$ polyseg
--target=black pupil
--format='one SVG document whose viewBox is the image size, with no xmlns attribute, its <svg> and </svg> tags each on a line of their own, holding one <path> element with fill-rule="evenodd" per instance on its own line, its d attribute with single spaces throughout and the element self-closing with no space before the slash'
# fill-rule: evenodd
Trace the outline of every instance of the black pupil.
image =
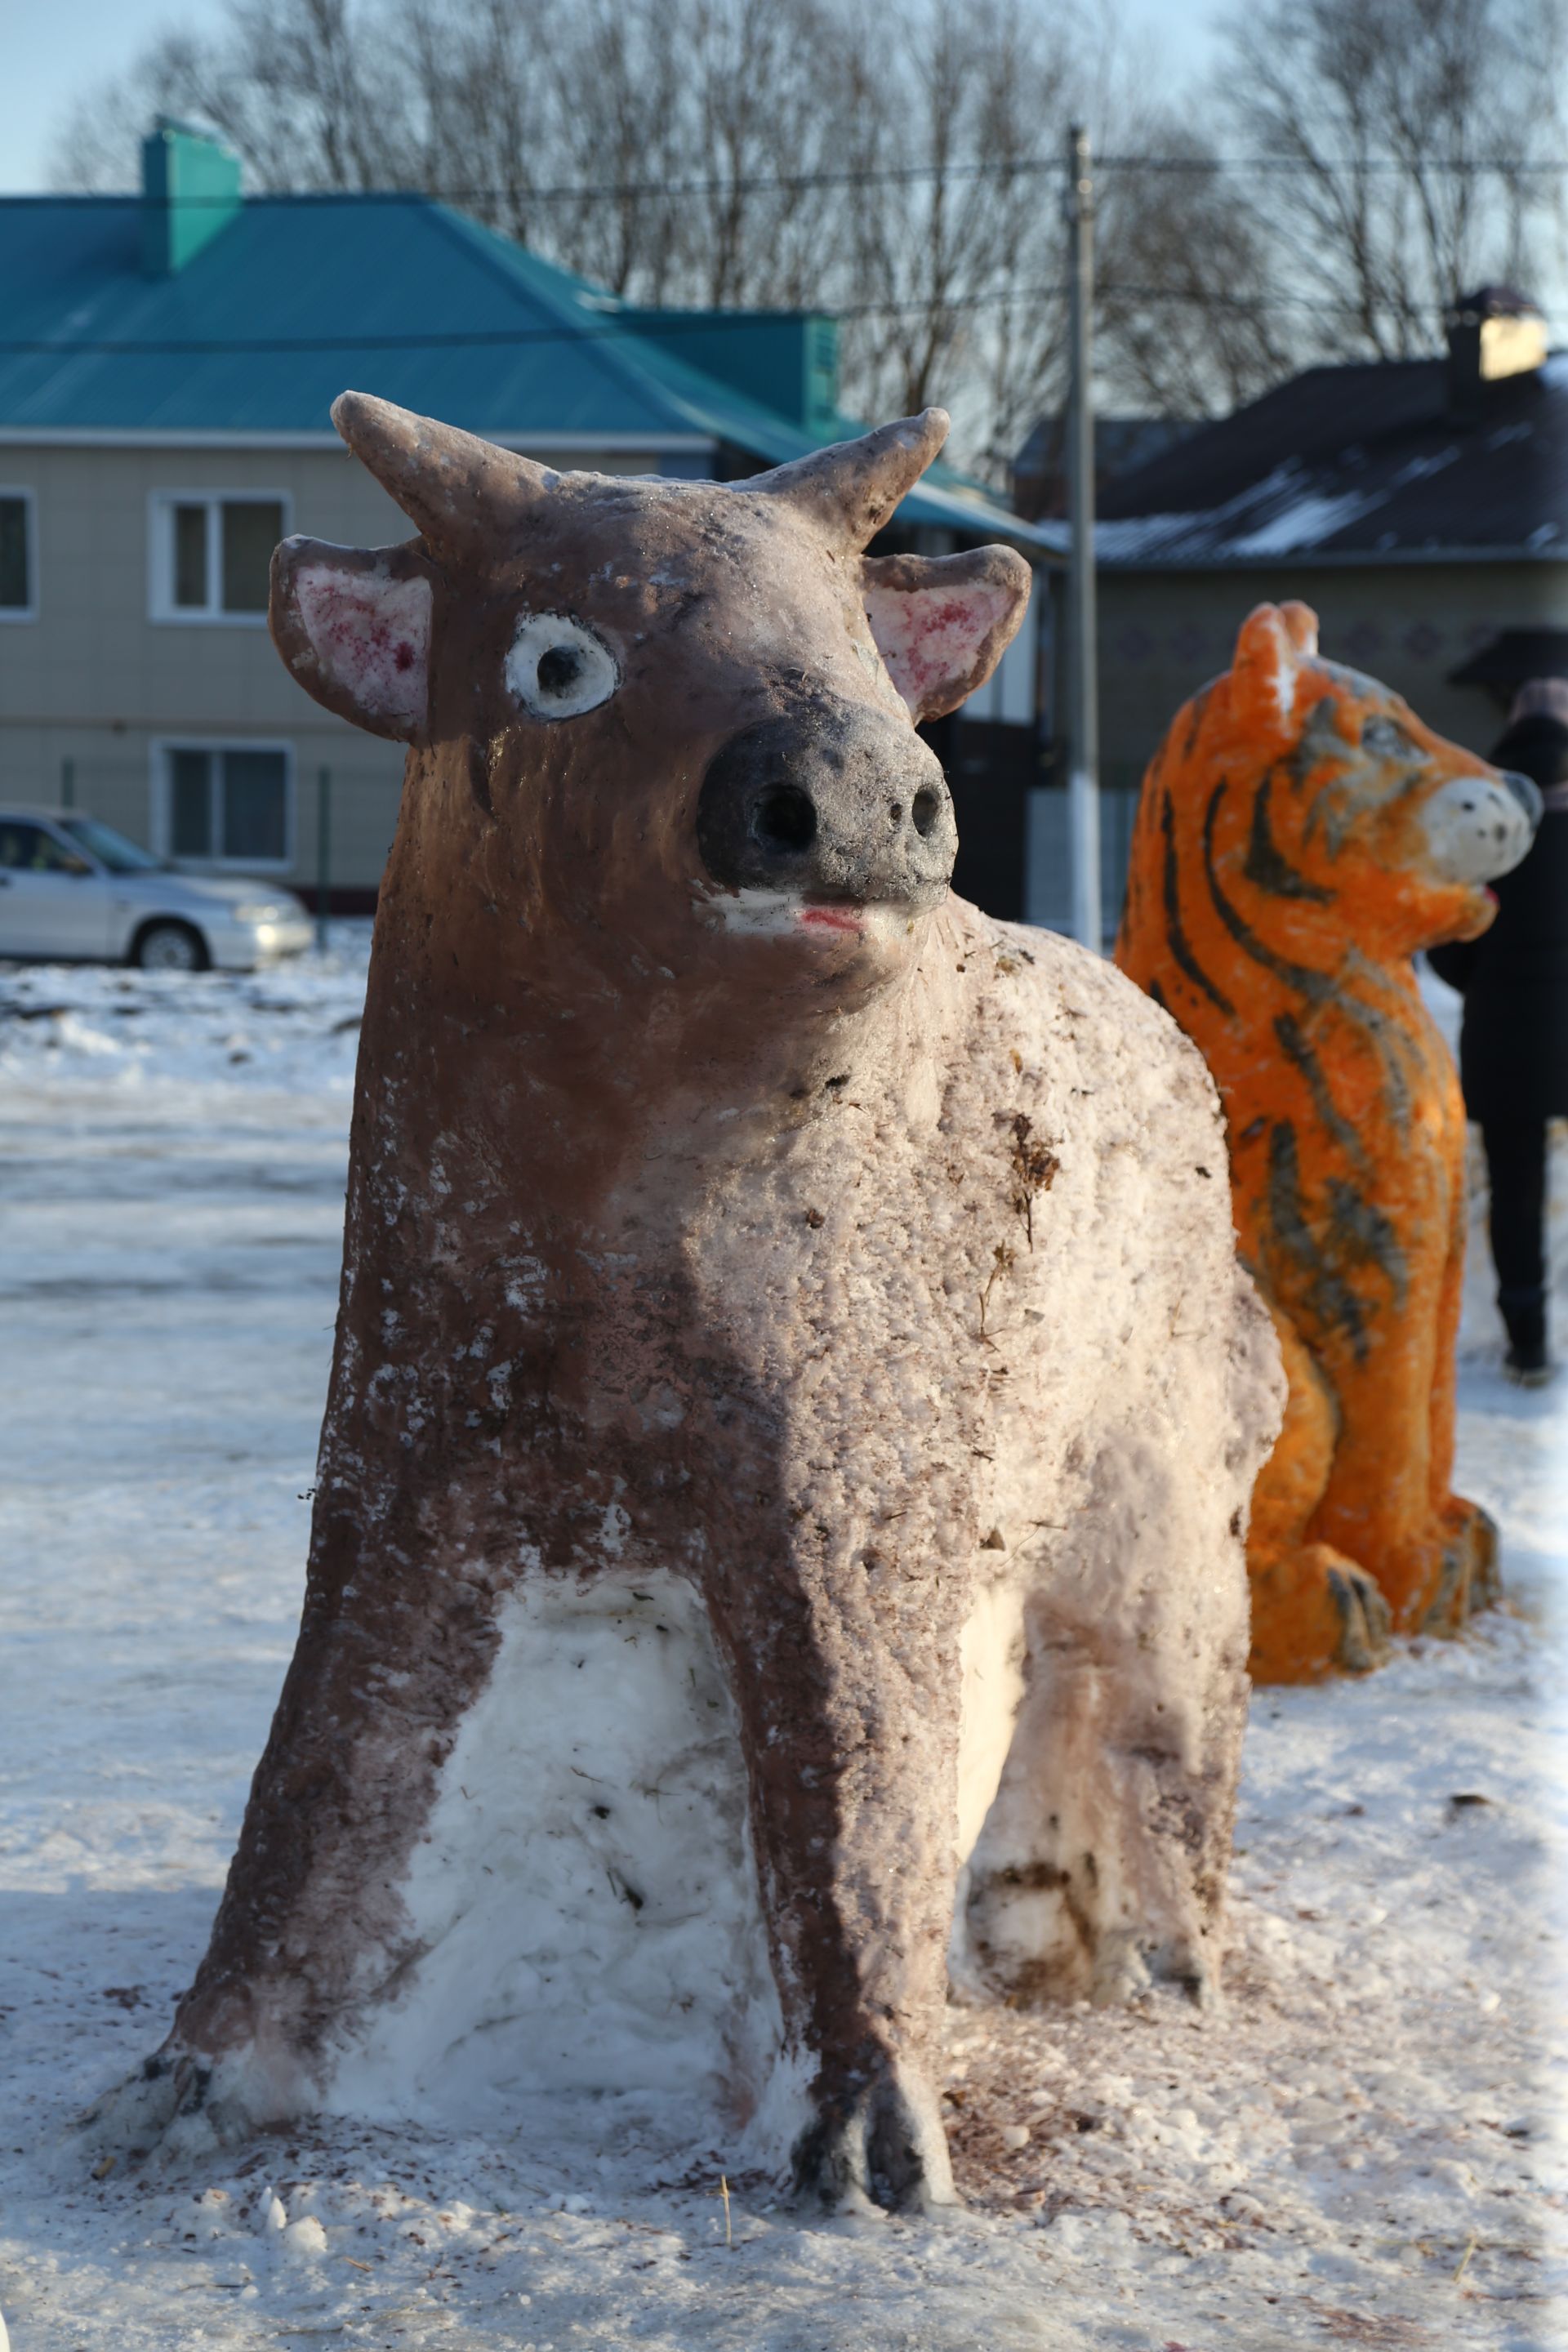
<svg viewBox="0 0 1568 2352">
<path fill-rule="evenodd" d="M 550 647 L 539 659 L 537 672 L 538 688 L 545 695 L 555 697 L 564 695 L 579 681 L 584 667 L 584 656 L 578 648 L 568 646 Z"/>
</svg>

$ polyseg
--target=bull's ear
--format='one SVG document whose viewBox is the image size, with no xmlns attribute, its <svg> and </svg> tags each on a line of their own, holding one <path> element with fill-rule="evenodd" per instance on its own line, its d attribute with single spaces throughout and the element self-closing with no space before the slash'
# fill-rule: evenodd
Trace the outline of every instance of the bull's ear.
<svg viewBox="0 0 1568 2352">
<path fill-rule="evenodd" d="M 411 544 L 374 550 L 347 549 L 300 536 L 286 540 L 274 551 L 268 626 L 284 662 L 305 690 L 331 711 L 373 733 L 409 741 L 422 734 L 426 718 L 434 569 Z"/>
<path fill-rule="evenodd" d="M 1028 601 L 1032 575 L 1028 563 L 1012 549 L 995 545 L 939 560 L 905 554 L 862 561 L 864 606 L 870 629 L 890 677 L 916 721 L 935 719 L 958 707 L 988 678 L 1021 625 Z"/>
<path fill-rule="evenodd" d="M 1253 609 L 1239 632 L 1231 671 L 1230 704 L 1238 726 L 1265 741 L 1289 732 L 1293 719 L 1298 679 L 1302 666 L 1317 657 L 1318 626 L 1315 614 L 1305 604 L 1292 600 L 1281 605 L 1264 604 Z"/>
</svg>

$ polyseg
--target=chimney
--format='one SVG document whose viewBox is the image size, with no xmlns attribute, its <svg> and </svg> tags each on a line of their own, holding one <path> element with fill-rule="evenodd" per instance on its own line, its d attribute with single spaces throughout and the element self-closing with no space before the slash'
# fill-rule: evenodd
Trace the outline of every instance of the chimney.
<svg viewBox="0 0 1568 2352">
<path fill-rule="evenodd" d="M 1506 286 L 1487 286 L 1459 299 L 1445 320 L 1447 345 L 1447 410 L 1452 420 L 1468 425 L 1479 420 L 1486 384 L 1541 368 L 1549 354 L 1545 322 L 1533 299 Z"/>
<path fill-rule="evenodd" d="M 177 275 L 237 214 L 241 204 L 239 159 L 212 137 L 170 119 L 160 117 L 153 132 L 142 142 L 142 263 L 143 275 L 156 278 Z"/>
</svg>

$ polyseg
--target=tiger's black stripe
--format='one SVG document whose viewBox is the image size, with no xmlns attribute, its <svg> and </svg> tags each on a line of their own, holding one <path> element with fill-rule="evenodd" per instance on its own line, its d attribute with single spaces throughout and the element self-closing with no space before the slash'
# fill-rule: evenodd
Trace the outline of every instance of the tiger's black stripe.
<svg viewBox="0 0 1568 2352">
<path fill-rule="evenodd" d="M 1162 797 L 1160 815 L 1164 842 L 1163 894 L 1167 937 L 1173 960 L 1190 981 L 1203 991 L 1225 1017 L 1235 1018 L 1235 1007 L 1200 966 L 1186 939 L 1180 915 L 1178 865 L 1172 800 L 1168 791 Z"/>
<path fill-rule="evenodd" d="M 1247 854 L 1243 869 L 1246 879 L 1268 894 L 1326 905 L 1333 903 L 1335 893 L 1309 879 L 1282 856 L 1271 835 L 1269 814 L 1273 772 L 1265 774 L 1255 797 Z"/>
<path fill-rule="evenodd" d="M 1338 1255 L 1349 1262 L 1374 1265 L 1389 1282 L 1395 1313 L 1404 1313 L 1408 1298 L 1408 1261 L 1394 1223 L 1378 1206 L 1341 1178 L 1330 1178 L 1326 1190 Z"/>
<path fill-rule="evenodd" d="M 1322 1003 L 1333 992 L 1334 982 L 1331 975 L 1288 961 L 1266 946 L 1226 898 L 1218 882 L 1214 865 L 1213 836 L 1219 803 L 1228 785 L 1224 778 L 1215 786 L 1205 809 L 1203 834 L 1205 868 L 1211 898 L 1219 918 L 1249 959 L 1313 1003 Z"/>
<path fill-rule="evenodd" d="M 1369 993 L 1355 994 L 1347 990 L 1342 995 L 1342 1010 L 1365 1033 L 1377 1056 L 1383 1076 L 1384 1100 L 1389 1118 L 1402 1134 L 1409 1134 L 1412 1111 L 1411 1087 L 1401 1062 L 1401 1054 L 1413 1051 L 1413 1042 L 1404 1024 L 1371 1000 Z M 1423 1055 L 1418 1076 L 1428 1076 L 1428 1067 Z M 1361 962 L 1362 977 L 1367 978 L 1367 968 Z"/>
<path fill-rule="evenodd" d="M 1283 1052 L 1300 1071 L 1310 1090 L 1317 1114 L 1327 1132 L 1359 1169 L 1364 1171 L 1368 1164 L 1360 1136 L 1336 1106 L 1318 1055 L 1307 1040 L 1294 1013 L 1279 1013 L 1273 1024 L 1275 1035 Z"/>
<path fill-rule="evenodd" d="M 1300 1158 L 1294 1127 L 1287 1120 L 1274 1124 L 1269 1133 L 1268 1204 L 1270 1229 L 1264 1252 L 1275 1291 L 1288 1303 L 1294 1288 L 1321 1328 L 1340 1331 L 1358 1365 L 1365 1362 L 1371 1349 L 1363 1305 L 1340 1266 L 1323 1251 L 1307 1219 L 1301 1189 Z M 1280 1260 L 1279 1271 L 1296 1277 L 1281 1281 L 1274 1272 Z"/>
</svg>

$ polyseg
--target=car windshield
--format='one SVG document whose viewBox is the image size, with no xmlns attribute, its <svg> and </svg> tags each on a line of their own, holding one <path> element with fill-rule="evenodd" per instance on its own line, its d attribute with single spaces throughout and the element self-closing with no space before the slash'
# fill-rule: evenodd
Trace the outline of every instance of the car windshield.
<svg viewBox="0 0 1568 2352">
<path fill-rule="evenodd" d="M 165 862 L 117 833 L 113 829 L 89 817 L 68 817 L 59 820 L 63 829 L 68 833 L 109 872 L 125 874 L 166 870 Z"/>
</svg>

